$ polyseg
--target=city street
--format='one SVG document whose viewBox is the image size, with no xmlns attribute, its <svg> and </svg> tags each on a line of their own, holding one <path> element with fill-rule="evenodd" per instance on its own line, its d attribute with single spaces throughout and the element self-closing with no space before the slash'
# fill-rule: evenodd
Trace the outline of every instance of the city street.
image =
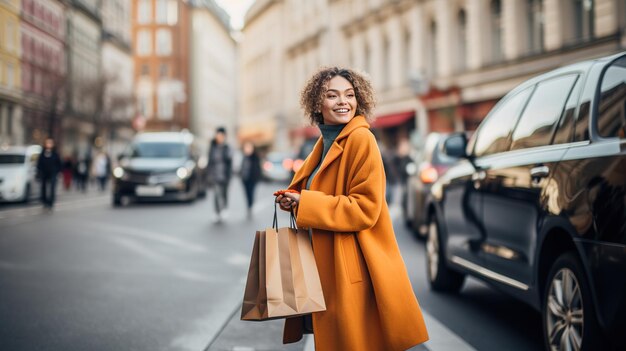
<svg viewBox="0 0 626 351">
<path fill-rule="evenodd" d="M 286 347 L 281 345 L 281 321 L 255 323 L 239 321 L 239 309 L 255 230 L 270 225 L 273 208 L 271 193 L 285 185 L 262 183 L 257 190 L 257 203 L 252 220 L 247 220 L 241 184 L 237 178 L 231 185 L 229 218 L 222 224 L 212 223 L 212 195 L 190 204 L 181 203 L 133 204 L 120 208 L 111 207 L 109 193 L 61 194 L 54 213 L 46 213 L 36 204 L 0 207 L 0 350 L 301 350 L 312 345 L 312 340 L 306 339 Z M 541 316 L 531 308 L 470 278 L 459 296 L 436 294 L 429 290 L 425 275 L 423 244 L 412 237 L 402 224 L 398 206 L 392 206 L 396 233 L 417 296 L 426 315 L 431 338 L 425 347 L 431 350 L 541 350 Z M 286 224 L 287 216 L 279 218 Z"/>
</svg>

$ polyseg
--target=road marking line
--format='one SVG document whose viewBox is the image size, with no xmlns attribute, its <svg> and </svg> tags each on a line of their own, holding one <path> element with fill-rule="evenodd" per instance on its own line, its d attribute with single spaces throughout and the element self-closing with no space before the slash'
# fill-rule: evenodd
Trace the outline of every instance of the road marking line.
<svg viewBox="0 0 626 351">
<path fill-rule="evenodd" d="M 150 240 L 169 245 L 193 252 L 202 253 L 206 253 L 210 251 L 207 248 L 178 239 L 159 232 L 136 228 L 105 223 L 89 222 L 91 223 L 82 223 L 81 225 L 87 226 L 93 229 L 103 232 L 110 232 L 113 234 L 122 234 Z"/>
</svg>

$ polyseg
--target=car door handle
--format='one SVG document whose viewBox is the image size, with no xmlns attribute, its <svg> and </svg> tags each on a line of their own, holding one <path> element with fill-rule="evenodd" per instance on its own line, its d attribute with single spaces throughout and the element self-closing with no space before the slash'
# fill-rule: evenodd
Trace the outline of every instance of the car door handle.
<svg viewBox="0 0 626 351">
<path fill-rule="evenodd" d="M 531 177 L 536 179 L 540 178 L 544 178 L 548 176 L 549 174 L 549 167 L 545 166 L 538 166 L 531 169 L 530 172 Z"/>
</svg>

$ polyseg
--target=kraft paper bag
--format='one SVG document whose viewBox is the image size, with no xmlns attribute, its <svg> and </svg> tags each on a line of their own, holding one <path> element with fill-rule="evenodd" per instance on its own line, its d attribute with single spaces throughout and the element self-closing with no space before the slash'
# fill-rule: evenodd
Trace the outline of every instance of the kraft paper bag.
<svg viewBox="0 0 626 351">
<path fill-rule="evenodd" d="M 307 231 L 288 227 L 278 228 L 269 228 L 264 231 L 257 231 L 255 238 L 243 301 L 241 320 L 259 321 L 303 315 L 326 310 L 321 284 L 309 236 Z"/>
</svg>

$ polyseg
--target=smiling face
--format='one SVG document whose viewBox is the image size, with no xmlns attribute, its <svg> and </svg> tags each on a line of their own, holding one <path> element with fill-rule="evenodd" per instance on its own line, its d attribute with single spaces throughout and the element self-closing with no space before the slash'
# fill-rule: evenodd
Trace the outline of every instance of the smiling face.
<svg viewBox="0 0 626 351">
<path fill-rule="evenodd" d="M 357 109 L 357 101 L 353 85 L 348 80 L 339 75 L 332 78 L 328 84 L 328 88 L 324 94 L 321 110 L 324 122 L 324 124 L 331 125 L 346 124 L 354 117 Z"/>
</svg>

